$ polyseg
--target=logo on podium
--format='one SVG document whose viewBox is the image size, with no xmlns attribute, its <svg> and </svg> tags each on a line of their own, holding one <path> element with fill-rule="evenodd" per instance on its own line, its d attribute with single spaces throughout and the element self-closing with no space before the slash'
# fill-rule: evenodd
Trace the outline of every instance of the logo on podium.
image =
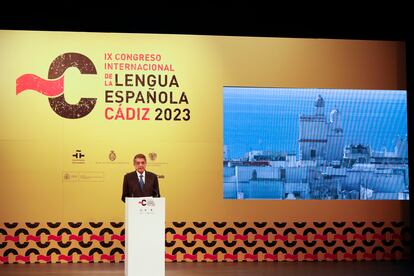
<svg viewBox="0 0 414 276">
<path fill-rule="evenodd" d="M 147 199 L 142 199 L 144 200 L 138 201 L 139 206 L 140 205 L 143 206 L 147 206 L 154 207 L 155 205 L 155 201 L 151 199 L 145 200 Z"/>
</svg>

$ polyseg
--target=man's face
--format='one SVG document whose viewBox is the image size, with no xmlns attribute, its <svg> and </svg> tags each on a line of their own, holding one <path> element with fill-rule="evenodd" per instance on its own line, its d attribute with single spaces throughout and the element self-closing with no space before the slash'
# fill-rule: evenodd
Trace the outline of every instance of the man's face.
<svg viewBox="0 0 414 276">
<path fill-rule="evenodd" d="M 136 158 L 134 161 L 134 166 L 137 172 L 142 173 L 144 172 L 146 167 L 146 163 L 145 159 L 141 158 Z"/>
</svg>

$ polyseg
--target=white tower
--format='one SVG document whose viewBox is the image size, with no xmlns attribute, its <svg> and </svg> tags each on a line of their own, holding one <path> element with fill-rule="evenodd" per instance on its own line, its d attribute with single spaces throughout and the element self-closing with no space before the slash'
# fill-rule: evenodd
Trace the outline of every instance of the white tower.
<svg viewBox="0 0 414 276">
<path fill-rule="evenodd" d="M 340 116 L 339 110 L 335 109 L 333 109 L 330 114 L 330 124 L 331 124 L 333 128 L 338 129 L 342 129 L 342 122 Z"/>
<path fill-rule="evenodd" d="M 324 160 L 326 157 L 327 131 L 327 125 L 326 119 L 324 115 L 324 107 L 325 105 L 324 100 L 320 94 L 314 102 L 315 111 L 315 115 L 299 115 L 299 160 Z"/>
<path fill-rule="evenodd" d="M 326 157 L 327 161 L 333 161 L 337 160 L 338 161 L 342 159 L 343 155 L 344 142 L 344 138 L 340 113 L 337 109 L 333 109 L 330 114 L 330 118 L 329 123 L 327 139 L 327 153 Z"/>
</svg>

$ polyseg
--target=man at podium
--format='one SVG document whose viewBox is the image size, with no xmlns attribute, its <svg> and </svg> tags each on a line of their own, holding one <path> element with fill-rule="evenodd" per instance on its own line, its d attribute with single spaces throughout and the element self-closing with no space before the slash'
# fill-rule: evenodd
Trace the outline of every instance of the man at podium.
<svg viewBox="0 0 414 276">
<path fill-rule="evenodd" d="M 124 176 L 123 184 L 122 197 L 122 201 L 125 202 L 125 197 L 146 197 L 150 196 L 155 197 L 160 197 L 159 184 L 157 175 L 153 173 L 146 170 L 146 156 L 143 154 L 136 154 L 133 160 L 135 171 L 128 173 Z"/>
</svg>

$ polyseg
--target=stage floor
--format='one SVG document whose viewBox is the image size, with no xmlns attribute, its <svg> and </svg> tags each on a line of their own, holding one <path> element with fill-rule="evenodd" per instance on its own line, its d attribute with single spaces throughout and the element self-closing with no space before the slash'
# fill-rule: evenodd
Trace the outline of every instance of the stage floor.
<svg viewBox="0 0 414 276">
<path fill-rule="evenodd" d="M 394 262 L 390 261 L 388 262 L 267 262 L 245 263 L 166 263 L 166 275 L 170 276 L 205 275 L 228 275 L 249 276 L 253 275 L 257 276 L 276 275 L 312 275 L 377 275 L 413 275 L 414 269 L 414 265 L 408 262 Z M 124 263 L 98 263 L 96 264 L 10 264 L 0 265 L 0 275 L 5 276 L 11 275 L 15 276 L 20 275 L 86 275 L 90 276 L 95 275 L 124 275 Z"/>
</svg>

